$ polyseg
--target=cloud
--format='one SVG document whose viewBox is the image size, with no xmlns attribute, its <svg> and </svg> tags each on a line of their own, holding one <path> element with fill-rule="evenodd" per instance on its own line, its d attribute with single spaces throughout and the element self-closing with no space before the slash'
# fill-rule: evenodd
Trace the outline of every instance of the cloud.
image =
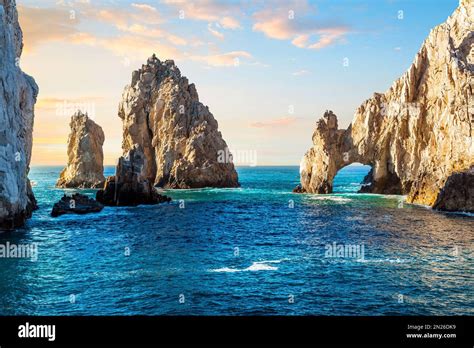
<svg viewBox="0 0 474 348">
<path fill-rule="evenodd" d="M 283 117 L 285 118 L 281 118 L 263 122 L 258 122 L 252 123 L 251 122 L 250 127 L 255 128 L 271 128 L 287 126 L 295 123 L 297 119 L 295 118 L 297 117 Z"/>
<path fill-rule="evenodd" d="M 209 55 L 205 55 L 203 56 L 197 55 L 190 57 L 192 60 L 204 62 L 210 66 L 217 67 L 235 67 L 239 66 L 242 62 L 244 60 L 252 58 L 251 54 L 245 51 L 233 51 L 228 53 Z"/>
<path fill-rule="evenodd" d="M 224 34 L 223 34 L 212 27 L 212 23 L 209 23 L 208 26 L 208 30 L 211 34 L 219 39 L 223 40 L 224 38 Z"/>
<path fill-rule="evenodd" d="M 106 9 L 83 3 L 75 6 L 74 19 L 70 18 L 70 8 L 66 6 L 59 6 L 52 8 L 38 8 L 19 6 L 20 20 L 24 34 L 25 46 L 25 52 L 31 51 L 40 45 L 52 41 L 59 41 L 69 43 L 103 47 L 117 55 L 126 57 L 130 59 L 145 59 L 155 52 L 159 53 L 161 57 L 171 58 L 175 59 L 184 56 L 175 46 L 187 45 L 187 40 L 162 29 L 158 26 L 164 21 L 160 17 L 158 11 L 150 5 L 134 3 L 127 9 L 111 7 Z M 118 32 L 113 33 L 106 37 L 95 33 L 83 32 L 78 30 L 79 21 L 77 18 L 93 20 L 108 25 L 112 25 Z"/>
<path fill-rule="evenodd" d="M 310 74 L 310 71 L 303 69 L 292 73 L 293 76 L 300 76 Z"/>
<path fill-rule="evenodd" d="M 178 59 L 184 57 L 181 51 L 175 47 L 162 43 L 151 38 L 128 35 L 124 35 L 112 38 L 104 38 L 96 41 L 98 45 L 104 47 L 119 56 L 125 57 L 131 60 L 143 61 L 155 52 L 159 55 L 160 59 Z"/>
<path fill-rule="evenodd" d="M 31 52 L 41 43 L 53 41 L 59 41 L 71 38 L 78 34 L 77 25 L 79 23 L 75 16 L 72 17 L 70 12 L 65 8 L 58 7 L 52 8 L 44 8 L 28 7 L 20 5 L 18 7 L 20 23 L 23 31 L 24 45 L 25 52 Z"/>
<path fill-rule="evenodd" d="M 120 29 L 125 28 L 136 23 L 139 23 L 143 25 L 156 25 L 164 23 L 165 19 L 161 15 L 156 8 L 149 5 L 133 3 L 128 7 L 116 7 L 112 6 L 104 7 L 85 6 L 81 7 L 84 16 L 93 18 L 99 21 L 111 24 Z"/>
<path fill-rule="evenodd" d="M 134 34 L 139 36 L 146 37 L 151 39 L 162 38 L 174 45 L 179 45 L 183 46 L 188 44 L 187 40 L 179 36 L 170 33 L 163 30 L 159 28 L 152 28 L 138 24 L 134 24 L 128 27 L 121 27 L 120 30 L 127 33 Z"/>
<path fill-rule="evenodd" d="M 190 60 L 204 62 L 210 67 L 233 67 L 243 63 L 247 64 L 252 57 L 250 53 L 242 50 L 238 50 L 222 53 L 216 48 L 212 54 L 184 50 L 181 46 L 197 50 L 206 43 L 193 38 L 187 39 L 165 30 L 163 24 L 167 22 L 161 15 L 157 8 L 146 4 L 136 2 L 131 4 L 126 8 L 114 6 L 105 7 L 88 3 L 75 4 L 74 9 L 76 15 L 74 19 L 69 19 L 71 6 L 58 4 L 55 8 L 32 8 L 20 5 L 20 20 L 24 31 L 25 47 L 30 50 L 49 41 L 56 41 L 65 43 L 98 47 L 111 51 L 115 55 L 122 57 L 128 62 L 146 60 L 154 51 L 161 59 Z M 220 39 L 224 40 L 224 35 L 219 28 L 238 28 L 240 23 L 228 15 L 220 16 L 208 12 L 213 8 L 220 9 L 219 13 L 227 13 L 231 8 L 227 2 L 203 1 L 203 7 L 187 3 L 183 4 L 192 10 L 191 14 L 200 18 L 204 17 L 217 21 L 208 24 L 208 29 L 211 34 Z M 101 25 L 100 30 L 87 32 L 78 30 L 80 24 L 82 29 L 87 27 L 92 22 L 96 26 Z M 81 23 L 75 18 L 81 18 Z"/>
<path fill-rule="evenodd" d="M 313 49 L 321 49 L 337 43 L 341 43 L 345 41 L 345 37 L 351 30 L 346 26 L 338 24 L 333 21 L 331 23 L 325 22 L 316 19 L 316 9 L 306 1 L 294 1 L 283 5 L 264 8 L 258 11 L 253 14 L 254 21 L 253 30 L 264 33 L 267 37 L 280 40 L 290 40 L 293 45 L 300 48 Z"/>
<path fill-rule="evenodd" d="M 233 30 L 242 28 L 239 22 L 234 18 L 226 16 L 226 17 L 221 18 L 219 22 L 223 28 L 227 29 L 231 29 Z"/>
<path fill-rule="evenodd" d="M 152 12 L 156 13 L 157 12 L 156 8 L 147 4 L 133 3 L 132 2 L 132 7 L 134 7 L 139 9 L 143 11 Z"/>
<path fill-rule="evenodd" d="M 235 14 L 240 15 L 242 4 L 234 1 L 226 0 L 202 0 L 197 2 L 193 2 L 186 0 L 164 0 L 164 3 L 172 7 L 184 15 L 184 19 L 190 19 L 218 23 L 225 29 L 229 29 L 233 30 L 241 28 L 240 22 L 235 18 Z"/>
</svg>

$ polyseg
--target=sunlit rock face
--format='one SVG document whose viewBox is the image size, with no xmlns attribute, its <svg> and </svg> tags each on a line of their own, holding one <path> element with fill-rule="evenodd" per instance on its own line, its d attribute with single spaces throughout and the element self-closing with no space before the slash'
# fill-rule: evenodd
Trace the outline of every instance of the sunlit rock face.
<svg viewBox="0 0 474 348">
<path fill-rule="evenodd" d="M 329 111 L 318 122 L 313 137 L 313 146 L 304 156 L 301 163 L 301 191 L 311 193 L 328 193 L 332 191 L 333 178 L 339 169 L 354 162 L 358 162 L 373 166 L 367 180 L 370 184 L 364 187 L 364 192 L 406 194 L 408 202 L 433 206 L 451 173 L 467 172 L 474 163 L 474 146 L 473 142 L 474 124 L 473 96 L 474 84 L 473 7 L 466 1 L 461 1 L 460 5 L 446 22 L 434 28 L 426 39 L 407 72 L 384 94 L 377 93 L 361 105 L 356 112 L 352 123 L 347 130 L 337 130 L 337 117 Z M 450 185 L 449 190 L 455 190 L 456 186 Z"/>
<path fill-rule="evenodd" d="M 189 84 L 187 78 L 183 77 L 173 61 L 162 62 L 153 55 L 141 69 L 133 72 L 131 84 L 125 87 L 119 109 L 119 116 L 123 122 L 123 140 L 122 147 L 124 155 L 119 159 L 115 176 L 107 180 L 104 190 L 98 192 L 97 199 L 109 205 L 130 205 L 158 203 L 168 201 L 167 197 L 157 195 L 154 185 L 164 188 L 238 187 L 238 178 L 232 161 L 220 161 L 221 153 L 229 150 L 218 129 L 218 124 L 207 107 L 200 103 L 194 84 Z"/>
<path fill-rule="evenodd" d="M 172 60 L 161 62 L 154 54 L 141 69 L 133 72 L 131 84 L 125 87 L 119 109 L 119 116 L 123 122 L 123 140 L 122 147 L 124 155 L 120 158 L 115 178 L 107 182 L 104 189 L 106 196 L 111 190 L 107 184 L 114 185 L 114 191 L 125 189 L 124 197 L 133 194 L 133 190 L 137 190 L 137 194 L 142 195 L 145 202 L 154 201 L 154 192 L 150 189 L 150 185 L 165 188 L 177 188 L 181 189 L 211 187 L 238 187 L 238 178 L 232 161 L 220 161 L 220 154 L 228 150 L 227 145 L 218 129 L 218 125 L 208 108 L 200 102 L 194 84 L 189 84 L 187 78 L 183 76 Z"/>
<path fill-rule="evenodd" d="M 169 188 L 238 187 L 238 179 L 233 163 L 224 163 L 218 160 L 220 151 L 226 151 L 227 145 L 218 129 L 218 124 L 207 107 L 201 103 L 194 84 L 189 84 L 187 78 L 182 76 L 177 66 L 170 60 L 162 62 L 153 55 L 142 68 L 133 72 L 131 85 L 125 88 L 119 108 L 119 116 L 123 121 L 123 150 L 125 154 L 137 144 L 143 149 L 145 158 L 142 174 L 159 187 Z"/>
<path fill-rule="evenodd" d="M 93 188 L 102 187 L 105 181 L 103 173 L 103 145 L 105 138 L 102 128 L 86 115 L 79 111 L 72 116 L 70 124 L 71 132 L 68 139 L 68 162 L 67 167 L 63 169 L 57 182 L 56 186 L 68 188 Z"/>
<path fill-rule="evenodd" d="M 22 32 L 18 22 L 15 0 L 0 0 L 0 230 L 12 229 L 22 225 L 36 207 L 36 203 L 28 177 L 32 146 L 32 138 L 34 114 L 34 106 L 38 92 L 38 88 L 33 78 L 23 73 L 19 66 L 19 60 L 23 49 Z"/>
</svg>

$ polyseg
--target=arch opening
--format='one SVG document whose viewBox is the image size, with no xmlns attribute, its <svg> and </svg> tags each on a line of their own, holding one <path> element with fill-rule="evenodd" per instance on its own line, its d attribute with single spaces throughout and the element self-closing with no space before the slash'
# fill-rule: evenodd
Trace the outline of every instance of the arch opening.
<svg viewBox="0 0 474 348">
<path fill-rule="evenodd" d="M 358 162 L 354 162 L 338 170 L 333 180 L 333 193 L 354 193 L 361 192 L 361 190 L 365 185 L 369 184 L 368 179 L 369 172 L 371 171 L 372 167 L 371 165 L 364 165 Z"/>
</svg>

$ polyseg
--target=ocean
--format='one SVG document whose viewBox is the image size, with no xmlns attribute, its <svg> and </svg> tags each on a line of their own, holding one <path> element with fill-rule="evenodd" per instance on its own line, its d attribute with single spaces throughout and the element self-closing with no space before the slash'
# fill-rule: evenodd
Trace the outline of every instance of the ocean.
<svg viewBox="0 0 474 348">
<path fill-rule="evenodd" d="M 168 204 L 133 207 L 105 207 L 101 213 L 85 215 L 67 215 L 56 218 L 50 216 L 52 205 L 66 192 L 76 191 L 54 188 L 61 167 L 33 167 L 29 174 L 40 209 L 36 211 L 25 227 L 12 233 L 0 234 L 0 244 L 36 245 L 36 258 L 0 258 L 0 315 L 449 315 L 474 315 L 474 216 L 435 212 L 425 207 L 405 204 L 400 196 L 356 193 L 369 167 L 351 166 L 342 169 L 335 180 L 334 195 L 292 194 L 292 190 L 299 181 L 298 167 L 239 167 L 238 171 L 241 187 L 236 189 L 206 189 L 165 191 L 174 200 Z M 94 197 L 95 190 L 77 190 Z M 114 167 L 106 167 L 106 176 L 114 173 Z"/>
</svg>

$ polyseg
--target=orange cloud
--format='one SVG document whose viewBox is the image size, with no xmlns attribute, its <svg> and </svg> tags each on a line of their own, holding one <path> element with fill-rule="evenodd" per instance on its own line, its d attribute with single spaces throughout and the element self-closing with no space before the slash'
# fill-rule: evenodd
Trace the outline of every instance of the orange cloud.
<svg viewBox="0 0 474 348">
<path fill-rule="evenodd" d="M 280 40 L 290 40 L 293 45 L 300 48 L 315 49 L 320 49 L 338 43 L 344 42 L 346 35 L 350 32 L 349 28 L 343 25 L 331 24 L 324 23 L 315 19 L 316 9 L 306 1 L 294 1 L 278 6 L 268 7 L 258 11 L 253 15 L 255 22 L 252 30 L 264 33 L 267 37 Z"/>
<path fill-rule="evenodd" d="M 240 14 L 242 5 L 235 2 L 214 0 L 202 0 L 197 2 L 193 2 L 186 0 L 165 0 L 164 3 L 173 7 L 183 16 L 183 19 L 191 19 L 218 23 L 225 29 L 232 29 L 232 30 L 241 28 L 240 22 L 235 18 L 234 14 Z"/>
<path fill-rule="evenodd" d="M 75 6 L 74 18 L 86 19 L 100 22 L 113 27 L 117 31 L 106 37 L 92 33 L 79 31 L 77 27 L 80 21 L 69 19 L 70 11 L 68 6 L 59 6 L 55 8 L 32 8 L 20 6 L 20 19 L 24 32 L 25 46 L 30 49 L 49 41 L 60 41 L 74 44 L 103 47 L 118 56 L 124 57 L 126 64 L 133 60 L 142 61 L 155 52 L 163 59 L 187 59 L 206 62 L 209 66 L 222 67 L 229 67 L 240 64 L 240 59 L 247 59 L 251 57 L 250 53 L 243 51 L 232 51 L 227 53 L 206 55 L 187 52 L 180 50 L 177 46 L 199 47 L 193 40 L 187 40 L 160 27 L 164 21 L 155 7 L 146 4 L 132 3 L 128 9 L 113 7 L 106 8 L 94 6 L 89 3 L 83 3 Z M 219 20 L 223 23 L 215 26 L 229 28 L 237 28 L 239 23 L 229 16 L 224 16 Z M 196 8 L 192 4 L 191 9 L 195 9 L 194 14 L 198 17 L 204 16 L 205 10 L 211 10 L 211 2 L 206 2 L 207 6 Z M 209 31 L 218 38 L 223 39 L 224 35 L 209 23 Z M 228 5 L 222 5 L 222 9 L 228 11 Z M 214 15 L 206 18 L 217 19 Z"/>
<path fill-rule="evenodd" d="M 72 37 L 79 33 L 76 27 L 79 22 L 75 13 L 61 7 L 49 8 L 36 8 L 19 5 L 18 8 L 20 23 L 23 31 L 24 45 L 25 52 L 31 52 L 41 43 L 52 41 L 61 41 Z"/>
</svg>

